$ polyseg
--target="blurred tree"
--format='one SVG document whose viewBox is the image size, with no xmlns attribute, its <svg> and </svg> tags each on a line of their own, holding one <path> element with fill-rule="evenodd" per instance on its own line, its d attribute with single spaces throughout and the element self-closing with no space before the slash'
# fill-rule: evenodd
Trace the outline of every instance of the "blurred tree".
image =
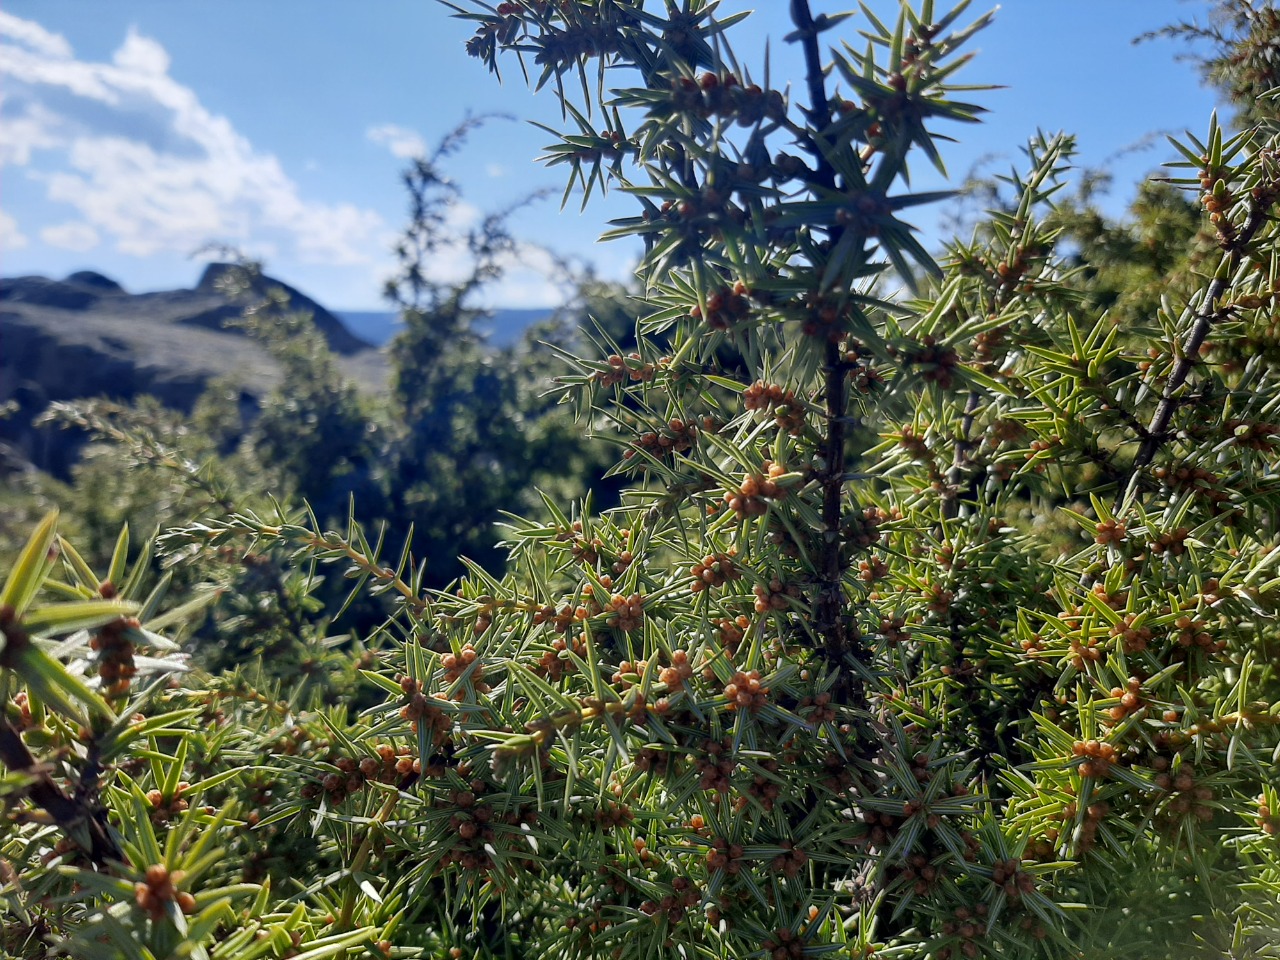
<svg viewBox="0 0 1280 960">
<path fill-rule="evenodd" d="M 1234 122 L 1239 129 L 1261 121 L 1274 121 L 1277 116 L 1277 101 L 1273 93 L 1280 85 L 1280 12 L 1272 0 L 1217 0 L 1212 6 L 1206 23 L 1181 21 L 1143 35 L 1139 41 L 1162 37 L 1180 39 L 1197 48 L 1187 56 L 1197 67 L 1205 81 L 1218 89 L 1236 110 Z"/>
<path fill-rule="evenodd" d="M 410 200 L 410 220 L 395 251 L 401 267 L 385 288 L 387 296 L 400 310 L 404 328 L 391 344 L 392 379 L 385 451 L 385 516 L 401 529 L 412 527 L 416 555 L 427 558 L 427 581 L 440 586 L 462 573 L 461 555 L 490 568 L 501 568 L 503 553 L 497 550 L 495 524 L 503 511 L 537 509 L 539 488 L 579 496 L 608 467 L 604 457 L 548 395 L 552 377 L 563 369 L 554 352 L 581 341 L 578 325 L 590 319 L 609 335 L 634 343 L 634 319 L 626 308 L 626 292 L 589 275 L 574 279 L 565 266 L 564 283 L 576 292 L 551 323 L 533 328 L 511 348 L 495 349 L 486 344 L 476 325 L 489 315 L 478 303 L 480 293 L 502 276 L 521 248 L 508 229 L 509 217 L 516 209 L 541 197 L 532 195 L 511 208 L 487 214 L 459 233 L 454 227 L 460 192 L 441 167 L 444 159 L 461 148 L 468 132 L 487 118 L 471 118 L 447 135 L 429 156 L 415 159 L 403 178 Z M 461 279 L 433 275 L 431 261 L 444 250 L 463 251 L 467 268 Z"/>
</svg>

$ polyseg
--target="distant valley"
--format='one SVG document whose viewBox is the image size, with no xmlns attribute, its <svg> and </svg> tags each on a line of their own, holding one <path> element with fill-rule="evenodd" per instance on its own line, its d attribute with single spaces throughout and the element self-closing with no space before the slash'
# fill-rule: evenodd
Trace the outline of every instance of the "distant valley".
<svg viewBox="0 0 1280 960">
<path fill-rule="evenodd" d="M 491 318 L 477 324 L 478 329 L 485 334 L 490 345 L 501 348 L 514 344 L 530 326 L 549 317 L 553 312 L 551 308 L 533 308 L 529 309 L 496 309 Z M 336 315 L 350 332 L 360 339 L 377 346 L 385 346 L 402 328 L 397 311 L 334 311 Z"/>
</svg>

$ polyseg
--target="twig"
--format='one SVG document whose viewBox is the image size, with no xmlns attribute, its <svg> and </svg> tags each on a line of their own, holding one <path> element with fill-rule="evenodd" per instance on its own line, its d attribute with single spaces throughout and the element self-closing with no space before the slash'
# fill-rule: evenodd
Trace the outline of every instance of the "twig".
<svg viewBox="0 0 1280 960">
<path fill-rule="evenodd" d="M 825 77 L 818 40 L 821 28 L 814 20 L 807 0 L 792 0 L 791 16 L 804 53 L 806 68 L 806 80 L 810 101 L 807 113 L 812 131 L 806 135 L 810 140 L 815 139 L 817 132 L 829 126 L 831 118 L 829 101 L 825 90 Z M 815 179 L 818 184 L 832 190 L 836 189 L 836 174 L 834 168 L 814 142 L 812 146 L 816 162 Z"/>
<path fill-rule="evenodd" d="M 6 719 L 0 717 L 0 761 L 10 770 L 32 778 L 22 791 L 30 800 L 42 809 L 65 834 L 83 848 L 95 866 L 102 868 L 113 862 L 127 862 L 126 857 L 112 837 L 106 824 L 105 811 L 88 798 L 95 790 L 78 791 L 76 798 L 68 796 L 30 752 L 17 729 Z M 93 770 L 90 764 L 86 776 Z M 87 836 L 88 846 L 83 844 Z"/>
<path fill-rule="evenodd" d="M 824 357 L 825 376 L 824 397 L 826 432 L 823 442 L 824 471 L 821 476 L 823 529 L 819 568 L 819 584 L 815 607 L 815 625 L 822 640 L 825 657 L 832 666 L 841 667 L 836 688 L 841 702 L 850 703 L 855 699 L 851 672 L 844 661 L 849 652 L 849 635 L 844 616 L 846 563 L 843 554 L 843 521 L 847 409 L 846 376 L 848 368 L 837 343 L 827 342 Z M 820 25 L 815 23 L 808 0 L 792 0 L 791 14 L 806 62 L 806 79 L 810 101 L 807 113 L 810 129 L 807 135 L 816 162 L 811 178 L 814 186 L 835 191 L 837 182 L 836 171 L 816 142 L 819 132 L 830 125 L 831 116 L 818 40 Z M 833 229 L 832 244 L 833 248 L 843 228 Z"/>
<path fill-rule="evenodd" d="M 1130 481 L 1117 492 L 1116 509 L 1120 510 L 1132 478 L 1151 464 L 1164 441 L 1172 419 L 1182 400 L 1175 395 L 1187 379 L 1198 358 L 1200 349 L 1214 325 L 1225 311 L 1217 305 L 1226 292 L 1250 242 L 1267 219 L 1274 197 L 1267 193 L 1253 205 L 1246 221 L 1229 246 L 1227 263 L 1220 269 L 1206 292 L 1203 309 L 1198 313 L 1172 372 L 1167 380 L 1161 397 L 1130 469 Z"/>
</svg>

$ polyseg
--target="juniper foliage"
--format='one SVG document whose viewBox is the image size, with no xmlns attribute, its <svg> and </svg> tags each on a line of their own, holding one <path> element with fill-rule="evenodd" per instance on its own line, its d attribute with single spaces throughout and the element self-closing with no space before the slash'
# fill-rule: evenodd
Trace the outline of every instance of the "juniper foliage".
<svg viewBox="0 0 1280 960">
<path fill-rule="evenodd" d="M 1265 124 L 1175 141 L 1170 182 L 1196 199 L 1202 230 L 1166 222 L 1189 251 L 1151 268 L 1181 272 L 1159 297 L 1089 286 L 1118 245 L 1068 243 L 1055 197 L 1067 181 L 1071 140 L 1039 134 L 1005 185 L 1010 201 L 935 264 L 908 227 L 907 210 L 939 198 L 908 190 L 909 160 L 941 161 L 936 125 L 979 115 L 954 77 L 985 17 L 904 4 L 898 20 L 813 15 L 807 0 L 789 7 L 807 70 L 793 98 L 734 53 L 712 3 L 453 3 L 476 29 L 468 48 L 494 69 L 516 57 L 534 84 L 555 89 L 570 128 L 547 153 L 578 192 L 620 188 L 640 205 L 613 232 L 646 240 L 635 344 L 574 363 L 561 382 L 564 401 L 614 438 L 628 488 L 615 508 L 545 499 L 546 520 L 508 519 L 508 571 L 499 578 L 476 565 L 447 591 L 429 591 L 400 531 L 371 539 L 355 520 L 336 532 L 305 511 L 242 510 L 173 531 L 161 543 L 172 556 L 274 549 L 316 578 L 333 569 L 395 610 L 354 664 L 376 699 L 364 710 L 241 674 L 139 690 L 123 658 L 195 611 L 132 604 L 145 576 L 113 568 L 103 581 L 43 524 L 1 592 L 4 682 L 15 689 L 0 735 L 10 790 L 30 821 L 9 829 L 4 854 L 28 880 L 7 887 L 17 953 L 57 940 L 83 956 L 373 956 L 726 957 L 1272 957 L 1279 938 L 1277 611 L 1280 607 L 1274 303 L 1280 156 Z M 287 855 L 309 843 L 301 890 L 286 889 Z M 70 897 L 72 881 L 93 893 L 58 913 L 40 896 Z M 29 750 L 48 748 L 53 769 L 37 767 Z M 132 766 L 107 775 L 103 751 Z M 41 588 L 68 599 L 40 606 Z"/>
</svg>

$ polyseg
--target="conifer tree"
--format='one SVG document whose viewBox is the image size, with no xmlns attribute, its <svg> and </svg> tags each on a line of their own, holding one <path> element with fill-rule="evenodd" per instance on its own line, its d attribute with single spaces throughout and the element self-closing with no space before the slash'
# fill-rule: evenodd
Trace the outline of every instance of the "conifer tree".
<svg viewBox="0 0 1280 960">
<path fill-rule="evenodd" d="M 936 125 L 978 116 L 955 80 L 965 43 L 987 18 L 905 4 L 897 21 L 813 14 L 808 0 L 789 5 L 806 70 L 792 97 L 728 44 L 736 21 L 699 0 L 653 7 L 631 0 L 511 0 L 454 5 L 476 28 L 468 48 L 493 69 L 519 57 L 535 84 L 555 90 L 570 128 L 547 153 L 569 172 L 570 190 L 624 189 L 641 207 L 613 233 L 645 238 L 635 344 L 574 360 L 562 396 L 615 439 L 628 490 L 612 509 L 546 500 L 547 520 L 508 520 L 509 570 L 500 578 L 475 565 L 447 591 L 428 591 L 409 549 L 394 560 L 357 523 L 327 531 L 311 513 L 245 511 L 171 532 L 164 545 L 188 551 L 293 550 L 301 568 L 337 569 L 396 608 L 358 663 L 379 700 L 364 710 L 199 677 L 161 704 L 120 685 L 121 637 L 154 643 L 152 602 L 123 604 L 80 561 L 57 589 L 81 606 L 33 603 L 52 576 L 52 520 L 43 525 L 0 592 L 3 681 L 25 687 L 0 724 L 0 759 L 27 778 L 14 795 L 49 814 L 80 861 L 42 870 L 39 831 L 14 827 L 5 848 L 46 891 L 81 884 L 95 898 L 71 918 L 40 914 L 80 956 L 300 956 L 757 957 L 1049 958 L 1270 957 L 1280 933 L 1277 756 L 1280 559 L 1275 305 L 1280 154 L 1265 125 L 1174 142 L 1171 182 L 1195 197 L 1213 245 L 1150 310 L 1091 294 L 1052 205 L 1069 169 L 1070 139 L 1038 134 L 1007 184 L 1013 200 L 935 264 L 907 224 L 910 209 L 939 197 L 909 192 L 909 160 L 941 161 Z M 132 765 L 100 803 L 88 789 L 60 819 L 59 783 L 11 745 L 15 736 L 50 746 L 58 778 L 86 781 L 102 746 Z M 296 897 L 278 893 L 279 851 L 253 844 L 309 837 L 313 871 Z M 239 883 L 207 848 L 214 839 L 256 859 Z M 85 624 L 113 642 L 41 644 Z M 189 751 L 199 752 L 203 778 L 179 790 Z M 153 734 L 151 749 L 129 748 L 134 723 Z"/>
</svg>

